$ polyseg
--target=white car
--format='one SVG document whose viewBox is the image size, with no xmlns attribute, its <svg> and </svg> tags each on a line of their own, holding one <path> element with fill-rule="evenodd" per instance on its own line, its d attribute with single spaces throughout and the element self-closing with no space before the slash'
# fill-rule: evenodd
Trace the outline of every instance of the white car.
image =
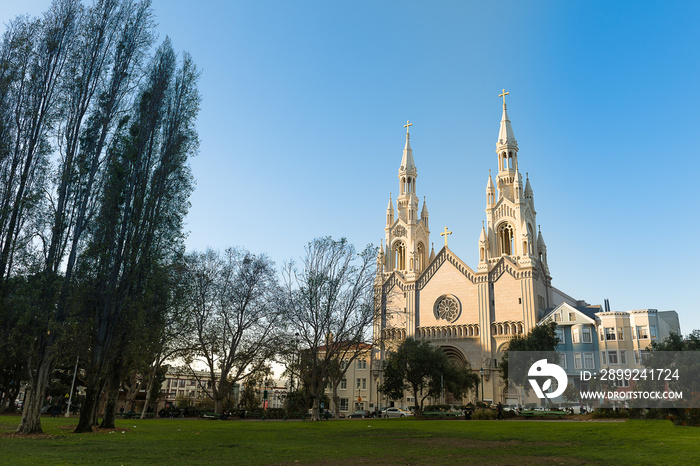
<svg viewBox="0 0 700 466">
<path fill-rule="evenodd" d="M 394 407 L 390 407 L 385 410 L 383 414 L 383 417 L 387 418 L 392 417 L 401 417 L 412 416 L 412 413 L 403 410 L 399 408 Z"/>
</svg>

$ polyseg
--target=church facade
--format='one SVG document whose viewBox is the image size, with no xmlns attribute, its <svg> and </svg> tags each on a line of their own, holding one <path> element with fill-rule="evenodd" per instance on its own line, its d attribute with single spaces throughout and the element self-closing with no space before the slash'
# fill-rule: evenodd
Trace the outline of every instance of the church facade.
<svg viewBox="0 0 700 466">
<path fill-rule="evenodd" d="M 374 324 L 375 347 L 373 360 L 380 362 L 391 348 L 407 337 L 429 340 L 444 350 L 449 357 L 470 363 L 472 369 L 482 374 L 484 387 L 481 398 L 495 402 L 513 397 L 501 383 L 495 366 L 512 335 L 528 333 L 544 316 L 546 311 L 564 303 L 574 306 L 583 304 L 553 287 L 547 260 L 547 249 L 536 218 L 534 193 L 528 176 L 523 183 L 519 161 L 519 149 L 507 111 L 504 89 L 502 113 L 494 160 L 497 173 L 494 179 L 489 171 L 485 194 L 485 218 L 478 240 L 479 261 L 475 268 L 470 267 L 448 248 L 448 228 L 439 233 L 444 237 L 444 246 L 436 253 L 433 249 L 428 253 L 431 236 L 428 208 L 425 199 L 420 207 L 417 185 L 418 174 L 410 142 L 410 122 L 406 124 L 406 140 L 398 173 L 399 193 L 395 202 L 390 198 L 386 212 L 385 237 L 377 258 L 376 294 L 381 298 L 381 307 Z M 381 382 L 381 370 L 374 371 L 377 382 Z"/>
</svg>

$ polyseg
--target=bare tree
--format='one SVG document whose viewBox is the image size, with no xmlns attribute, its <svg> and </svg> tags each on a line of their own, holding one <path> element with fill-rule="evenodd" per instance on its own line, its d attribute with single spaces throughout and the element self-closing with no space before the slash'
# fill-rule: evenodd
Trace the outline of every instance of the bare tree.
<svg viewBox="0 0 700 466">
<path fill-rule="evenodd" d="M 312 416 L 314 420 L 319 420 L 319 408 L 325 385 L 331 376 L 339 383 L 348 365 L 342 366 L 342 360 L 357 357 L 357 349 L 361 343 L 369 341 L 375 310 L 373 284 L 375 265 L 376 248 L 368 245 L 359 255 L 345 239 L 337 241 L 329 237 L 315 239 L 307 245 L 302 269 L 297 268 L 292 262 L 283 269 L 286 303 L 289 315 L 289 329 L 291 333 L 298 333 L 304 347 L 305 359 L 309 360 L 308 390 L 313 400 Z"/>
<path fill-rule="evenodd" d="M 264 369 L 279 347 L 279 341 L 284 320 L 280 304 L 280 292 L 272 262 L 265 255 L 257 256 L 243 250 L 229 248 L 222 254 L 209 250 L 204 253 L 191 253 L 186 258 L 186 272 L 188 276 L 191 318 L 194 326 L 195 349 L 189 362 L 190 366 L 202 364 L 206 367 L 216 414 L 221 411 L 223 401 L 234 384 L 250 374 L 254 374 Z"/>
</svg>

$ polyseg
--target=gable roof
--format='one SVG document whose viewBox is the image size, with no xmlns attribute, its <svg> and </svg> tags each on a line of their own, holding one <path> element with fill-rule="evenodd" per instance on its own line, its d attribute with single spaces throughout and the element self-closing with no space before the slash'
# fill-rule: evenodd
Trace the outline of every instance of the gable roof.
<svg viewBox="0 0 700 466">
<path fill-rule="evenodd" d="M 554 315 L 563 310 L 566 314 L 567 319 L 559 320 L 558 319 L 557 324 L 576 323 L 586 322 L 585 323 L 595 324 L 595 313 L 601 310 L 600 306 L 573 306 L 565 302 L 563 302 L 554 308 L 547 311 L 543 317 L 538 323 L 537 325 L 549 322 L 549 321 L 554 319 Z M 582 319 L 577 318 L 575 322 L 568 319 L 568 313 L 570 313 L 573 312 L 582 317 Z"/>
</svg>

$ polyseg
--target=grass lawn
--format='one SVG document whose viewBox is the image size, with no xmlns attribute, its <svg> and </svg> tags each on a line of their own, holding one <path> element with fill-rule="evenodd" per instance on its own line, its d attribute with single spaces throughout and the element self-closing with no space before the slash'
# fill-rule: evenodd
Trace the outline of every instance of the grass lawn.
<svg viewBox="0 0 700 466">
<path fill-rule="evenodd" d="M 339 420 L 320 422 L 278 421 L 218 421 L 185 419 L 117 420 L 118 430 L 89 434 L 72 434 L 70 426 L 77 424 L 77 418 L 42 418 L 45 435 L 34 438 L 21 438 L 11 435 L 19 421 L 19 416 L 0 416 L 0 464 L 289 464 L 296 463 L 329 464 L 530 464 L 546 463 L 565 464 L 700 464 L 700 428 L 678 427 L 667 421 L 585 422 L 539 421 L 422 421 L 411 418 Z"/>
</svg>

